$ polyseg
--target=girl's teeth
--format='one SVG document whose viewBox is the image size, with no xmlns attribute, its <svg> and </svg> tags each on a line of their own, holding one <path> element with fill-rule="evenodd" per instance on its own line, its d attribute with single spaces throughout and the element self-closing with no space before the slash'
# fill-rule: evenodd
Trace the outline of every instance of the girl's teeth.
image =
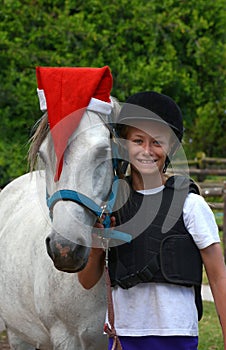
<svg viewBox="0 0 226 350">
<path fill-rule="evenodd" d="M 148 160 L 141 160 L 142 163 L 147 164 L 154 163 L 154 160 L 146 161 Z"/>
</svg>

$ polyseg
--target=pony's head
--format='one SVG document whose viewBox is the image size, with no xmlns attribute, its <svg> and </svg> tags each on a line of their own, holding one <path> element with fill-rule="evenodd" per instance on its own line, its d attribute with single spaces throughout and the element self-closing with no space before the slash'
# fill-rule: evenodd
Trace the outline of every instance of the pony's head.
<svg viewBox="0 0 226 350">
<path fill-rule="evenodd" d="M 40 158 L 44 164 L 45 172 L 47 199 L 47 205 L 49 206 L 51 219 L 52 220 L 51 231 L 46 239 L 47 252 L 53 261 L 56 268 L 62 271 L 71 272 L 77 272 L 84 268 L 87 262 L 92 241 L 92 232 L 93 226 L 97 218 L 93 210 L 88 207 L 84 201 L 83 196 L 99 207 L 103 202 L 107 200 L 111 190 L 113 178 L 111 144 L 111 133 L 108 126 L 110 122 L 115 120 L 119 110 L 119 104 L 113 98 L 113 111 L 110 117 L 106 115 L 87 110 L 84 113 L 79 125 L 70 138 L 64 153 L 62 171 L 58 181 L 54 181 L 56 166 L 56 157 L 53 145 L 52 137 L 52 133 L 49 132 L 47 115 L 44 115 L 33 137 L 29 155 L 31 163 L 33 167 L 36 157 Z M 78 200 L 70 197 L 75 192 Z"/>
</svg>

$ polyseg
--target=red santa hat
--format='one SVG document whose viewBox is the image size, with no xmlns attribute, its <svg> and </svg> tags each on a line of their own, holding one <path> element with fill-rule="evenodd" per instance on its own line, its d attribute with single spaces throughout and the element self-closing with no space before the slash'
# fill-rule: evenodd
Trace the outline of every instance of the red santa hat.
<svg viewBox="0 0 226 350">
<path fill-rule="evenodd" d="M 112 109 L 112 105 L 110 97 L 110 93 L 112 88 L 112 76 L 108 65 L 101 68 L 60 67 L 37 67 L 36 72 L 38 88 L 37 90 L 40 104 L 40 108 L 43 112 L 48 110 L 48 118 L 53 140 L 57 161 L 56 168 L 55 181 L 58 181 L 62 170 L 64 152 L 67 146 L 68 140 L 79 124 L 82 117 L 86 109 L 106 114 L 110 114 Z"/>
</svg>

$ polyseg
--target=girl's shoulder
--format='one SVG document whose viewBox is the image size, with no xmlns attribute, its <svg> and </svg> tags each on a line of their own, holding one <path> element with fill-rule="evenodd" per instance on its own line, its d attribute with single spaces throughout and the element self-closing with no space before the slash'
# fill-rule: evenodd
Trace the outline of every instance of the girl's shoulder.
<svg viewBox="0 0 226 350">
<path fill-rule="evenodd" d="M 209 205 L 206 201 L 203 196 L 196 193 L 190 192 L 187 195 L 184 205 L 187 207 L 189 207 L 194 210 L 194 209 L 197 210 L 197 208 L 204 209 L 210 211 L 212 211 Z"/>
<path fill-rule="evenodd" d="M 192 236 L 199 249 L 203 249 L 212 244 L 220 241 L 219 235 L 218 228 L 214 215 L 210 207 L 203 197 L 199 195 L 193 193 L 189 193 L 186 198 L 183 209 L 183 217 L 185 226 L 189 232 Z"/>
</svg>

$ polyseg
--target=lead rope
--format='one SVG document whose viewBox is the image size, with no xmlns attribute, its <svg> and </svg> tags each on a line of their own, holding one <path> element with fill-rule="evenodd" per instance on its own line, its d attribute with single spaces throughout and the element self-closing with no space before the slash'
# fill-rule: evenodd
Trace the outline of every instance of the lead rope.
<svg viewBox="0 0 226 350">
<path fill-rule="evenodd" d="M 111 338 L 114 338 L 113 344 L 111 350 L 123 350 L 121 343 L 116 333 L 116 331 L 114 325 L 114 309 L 112 295 L 111 283 L 109 274 L 108 263 L 108 250 L 109 250 L 108 246 L 106 247 L 105 248 L 105 254 L 106 252 L 105 259 L 105 264 L 104 268 L 105 274 L 105 278 L 107 293 L 108 316 L 108 323 L 105 323 L 104 328 L 105 333 Z"/>
</svg>

